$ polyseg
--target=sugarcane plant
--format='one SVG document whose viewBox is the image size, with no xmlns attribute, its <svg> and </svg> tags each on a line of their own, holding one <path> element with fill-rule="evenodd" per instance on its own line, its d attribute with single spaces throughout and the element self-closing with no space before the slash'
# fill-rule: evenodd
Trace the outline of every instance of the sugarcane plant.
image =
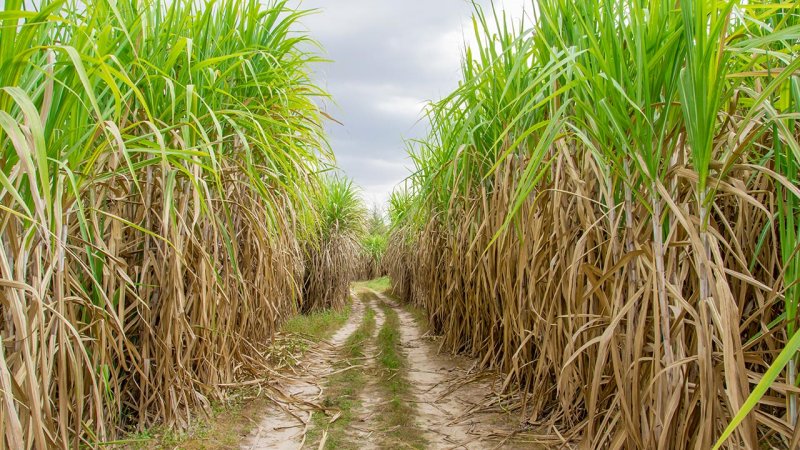
<svg viewBox="0 0 800 450">
<path fill-rule="evenodd" d="M 383 263 L 383 257 L 386 250 L 388 234 L 388 229 L 383 212 L 374 204 L 368 215 L 364 231 L 364 235 L 360 238 L 361 248 L 359 264 L 357 271 L 357 278 L 363 280 L 371 280 L 385 275 L 385 267 Z"/>
<path fill-rule="evenodd" d="M 224 0 L 214 2 L 143 0 L 118 1 L 10 0 L 2 4 L 0 42 L 0 284 L 2 291 L 0 335 L 0 419 L 4 448 L 96 447 L 124 433 L 158 424 L 180 429 L 191 425 L 213 401 L 226 398 L 224 385 L 265 373 L 270 363 L 261 357 L 279 323 L 300 307 L 303 263 L 299 217 L 316 213 L 307 206 L 332 158 L 324 139 L 315 97 L 326 95 L 310 80 L 308 64 L 319 59 L 309 52 L 308 36 L 291 30 L 304 12 L 289 9 L 284 1 Z"/>
<path fill-rule="evenodd" d="M 312 198 L 316 213 L 310 216 L 311 222 L 306 226 L 310 229 L 308 241 L 305 246 L 306 258 L 303 311 L 309 311 L 332 308 L 341 309 L 349 297 L 349 286 L 351 281 L 356 278 L 360 254 L 360 240 L 364 233 L 366 218 L 366 211 L 358 189 L 350 179 L 337 175 L 331 175 L 325 177 L 319 189 Z"/>
<path fill-rule="evenodd" d="M 390 210 L 393 225 L 386 256 L 397 293 L 427 310 L 432 327 L 443 335 L 443 345 L 479 356 L 483 365 L 502 370 L 528 394 L 523 410 L 531 422 L 553 424 L 594 448 L 708 448 L 725 443 L 732 446 L 796 446 L 797 326 L 798 203 L 797 129 L 798 5 L 771 1 L 535 0 L 528 10 L 532 20 L 513 23 L 497 12 L 475 11 L 475 47 L 466 49 L 459 88 L 429 107 L 430 136 L 412 144 L 408 203 Z M 401 261 L 415 262 L 404 270 Z"/>
</svg>

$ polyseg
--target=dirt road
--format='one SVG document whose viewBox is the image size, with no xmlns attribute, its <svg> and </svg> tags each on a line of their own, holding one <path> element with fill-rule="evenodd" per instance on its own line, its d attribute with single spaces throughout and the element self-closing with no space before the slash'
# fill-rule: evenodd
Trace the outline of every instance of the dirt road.
<svg viewBox="0 0 800 450">
<path fill-rule="evenodd" d="M 530 444 L 522 444 L 512 439 L 519 427 L 518 416 L 504 411 L 505 401 L 497 392 L 501 382 L 497 374 L 471 372 L 475 362 L 465 357 L 440 354 L 435 340 L 426 335 L 411 313 L 385 295 L 361 286 L 354 291 L 353 311 L 347 323 L 327 342 L 308 352 L 297 370 L 297 376 L 289 378 L 281 388 L 285 394 L 257 420 L 260 425 L 242 443 L 242 449 L 352 448 L 460 448 L 471 449 L 494 448 L 532 448 Z"/>
</svg>

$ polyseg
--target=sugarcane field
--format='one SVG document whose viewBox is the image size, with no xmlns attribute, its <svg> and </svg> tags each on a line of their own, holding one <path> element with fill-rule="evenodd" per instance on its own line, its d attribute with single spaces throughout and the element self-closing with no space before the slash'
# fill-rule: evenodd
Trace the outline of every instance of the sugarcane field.
<svg viewBox="0 0 800 450">
<path fill-rule="evenodd" d="M 0 449 L 417 449 L 800 450 L 800 0 L 1 0 L 0 16 Z"/>
</svg>

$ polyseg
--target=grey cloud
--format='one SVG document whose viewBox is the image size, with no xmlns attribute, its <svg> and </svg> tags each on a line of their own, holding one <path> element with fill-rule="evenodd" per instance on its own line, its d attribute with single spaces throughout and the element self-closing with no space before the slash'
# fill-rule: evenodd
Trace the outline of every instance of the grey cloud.
<svg viewBox="0 0 800 450">
<path fill-rule="evenodd" d="M 315 77 L 332 95 L 336 103 L 325 102 L 323 108 L 343 124 L 327 123 L 331 144 L 341 169 L 361 186 L 368 201 L 383 202 L 396 184 L 408 175 L 410 165 L 403 138 L 421 138 L 427 130 L 426 122 L 420 120 L 425 101 L 438 99 L 454 88 L 457 84 L 465 34 L 470 34 L 469 22 L 472 6 L 467 0 L 306 0 L 299 3 L 302 9 L 319 9 L 318 13 L 302 18 L 302 24 L 311 36 L 321 44 L 324 50 L 323 56 L 334 62 L 314 66 Z M 510 0 L 518 4 L 527 0 Z"/>
</svg>

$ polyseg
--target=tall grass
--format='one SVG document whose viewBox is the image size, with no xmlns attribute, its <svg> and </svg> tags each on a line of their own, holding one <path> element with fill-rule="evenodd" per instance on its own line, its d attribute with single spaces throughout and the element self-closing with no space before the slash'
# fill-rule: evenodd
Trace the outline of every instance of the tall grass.
<svg viewBox="0 0 800 450">
<path fill-rule="evenodd" d="M 736 448 L 765 446 L 796 448 L 800 440 L 796 419 L 798 328 L 798 135 L 798 5 L 772 2 L 633 0 L 533 0 L 533 22 L 512 23 L 499 14 L 475 13 L 476 46 L 466 52 L 459 89 L 430 107 L 431 132 L 411 153 L 416 165 L 407 194 L 399 194 L 392 208 L 393 231 L 385 257 L 398 294 L 427 310 L 433 327 L 443 334 L 446 347 L 478 356 L 483 365 L 507 372 L 507 386 L 515 384 L 528 393 L 523 412 L 532 424 L 559 426 L 563 435 L 583 441 L 590 448 L 710 448 L 717 443 Z"/>
<path fill-rule="evenodd" d="M 187 426 L 213 399 L 223 397 L 225 385 L 264 372 L 263 351 L 279 321 L 296 311 L 300 303 L 304 259 L 298 239 L 298 221 L 307 213 L 320 170 L 329 163 L 313 96 L 324 95 L 308 78 L 308 64 L 316 58 L 300 50 L 307 37 L 289 31 L 302 12 L 288 10 L 283 1 L 223 0 L 212 2 L 144 0 L 110 1 L 45 0 L 32 7 L 19 0 L 5 1 L 0 32 L 0 284 L 2 291 L 0 338 L 0 421 L 4 446 L 11 448 L 92 447 L 117 436 L 120 431 L 161 422 L 174 427 Z"/>
<path fill-rule="evenodd" d="M 416 253 L 411 246 L 416 235 L 417 225 L 413 217 L 414 198 L 409 189 L 402 188 L 393 190 L 390 196 L 388 204 L 388 216 L 389 226 L 386 247 L 381 263 L 391 278 L 393 294 L 402 299 L 408 300 L 412 298 L 412 289 L 415 285 L 413 278 L 416 271 L 411 259 Z"/>
<path fill-rule="evenodd" d="M 388 228 L 382 213 L 375 204 L 367 217 L 364 233 L 360 240 L 361 244 L 361 249 L 356 278 L 360 280 L 370 280 L 382 277 L 386 274 L 386 269 L 383 263 L 383 257 L 386 250 L 388 235 Z"/>
<path fill-rule="evenodd" d="M 357 189 L 349 179 L 337 176 L 331 176 L 324 179 L 320 189 L 313 198 L 317 214 L 312 215 L 311 233 L 305 245 L 306 261 L 303 310 L 307 311 L 330 308 L 339 309 L 344 306 L 349 294 L 349 283 L 357 277 L 360 252 L 360 239 L 364 231 L 366 211 Z"/>
</svg>

